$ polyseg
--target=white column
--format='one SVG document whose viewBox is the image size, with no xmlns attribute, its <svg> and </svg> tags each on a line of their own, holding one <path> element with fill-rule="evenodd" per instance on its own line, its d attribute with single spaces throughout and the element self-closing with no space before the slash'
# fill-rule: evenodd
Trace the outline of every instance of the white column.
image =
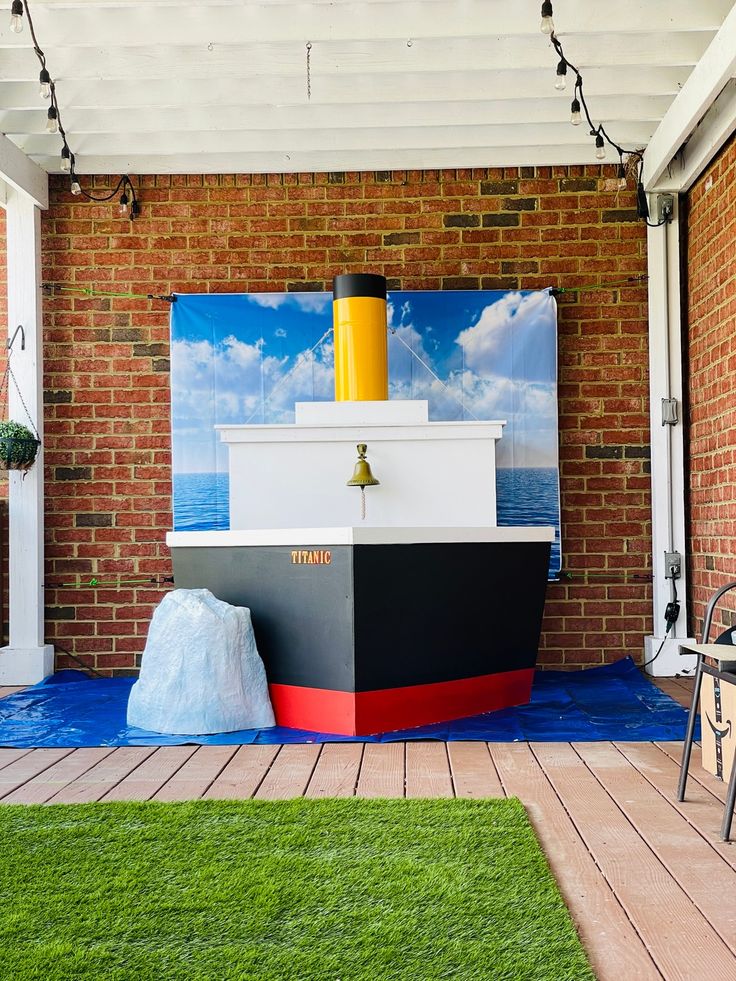
<svg viewBox="0 0 736 981">
<path fill-rule="evenodd" d="M 651 449 L 653 594 L 654 636 L 645 638 L 645 661 L 653 657 L 660 648 L 666 632 L 665 609 L 672 597 L 672 582 L 666 578 L 665 552 L 675 551 L 681 554 L 681 575 L 675 582 L 680 614 L 658 657 L 646 670 L 652 675 L 669 676 L 694 669 L 695 656 L 679 656 L 679 644 L 694 639 L 686 637 L 687 601 L 683 417 L 680 269 L 680 232 L 676 197 L 673 220 L 657 228 L 648 228 L 649 318 L 650 409 Z M 662 425 L 662 399 L 677 399 L 678 421 L 675 425 Z"/>
<path fill-rule="evenodd" d="M 36 683 L 53 672 L 53 647 L 44 643 L 44 476 L 42 447 L 34 466 L 24 475 L 15 471 L 9 474 L 9 645 L 0 649 L 0 685 L 20 685 Z M 25 348 L 21 350 L 21 334 L 16 336 L 11 355 L 12 369 L 29 414 L 39 434 L 43 439 L 43 411 L 40 211 L 31 198 L 10 187 L 7 196 L 8 339 L 21 324 L 25 335 Z M 29 424 L 16 388 L 11 385 L 9 392 L 9 418 Z"/>
</svg>

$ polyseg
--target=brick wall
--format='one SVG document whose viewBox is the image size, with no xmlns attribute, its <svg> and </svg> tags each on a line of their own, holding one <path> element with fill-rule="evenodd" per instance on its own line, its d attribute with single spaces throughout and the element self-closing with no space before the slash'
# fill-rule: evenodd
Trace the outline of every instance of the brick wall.
<svg viewBox="0 0 736 981">
<path fill-rule="evenodd" d="M 333 275 L 347 270 L 383 272 L 393 289 L 456 289 L 596 286 L 640 276 L 646 272 L 645 229 L 636 221 L 634 193 L 616 191 L 612 168 L 564 168 L 248 176 L 145 177 L 141 181 L 142 216 L 133 223 L 119 217 L 115 203 L 97 204 L 71 197 L 56 178 L 44 224 L 44 279 L 77 288 L 141 293 L 330 289 Z M 164 537 L 171 524 L 168 345 L 168 305 L 158 301 L 56 293 L 45 302 L 48 636 L 104 671 L 129 671 L 143 647 L 151 610 L 166 586 L 116 581 L 158 578 L 171 572 Z M 560 421 L 564 566 L 575 578 L 549 588 L 541 658 L 544 664 L 582 666 L 642 652 L 642 634 L 651 630 L 646 291 L 636 280 L 621 287 L 563 293 L 559 299 Z M 96 189 L 102 193 L 110 183 L 97 177 Z M 91 577 L 106 585 L 88 586 Z"/>
<path fill-rule="evenodd" d="M 692 188 L 687 199 L 688 332 L 690 503 L 689 515 L 690 569 L 694 618 L 691 627 L 700 637 L 705 604 L 713 591 L 736 578 L 736 386 L 733 379 L 736 368 L 736 141 L 732 140 Z M 718 625 L 722 628 L 736 624 L 736 596 L 728 595 L 719 605 Z M 715 625 L 710 636 L 714 639 L 718 631 Z"/>
</svg>

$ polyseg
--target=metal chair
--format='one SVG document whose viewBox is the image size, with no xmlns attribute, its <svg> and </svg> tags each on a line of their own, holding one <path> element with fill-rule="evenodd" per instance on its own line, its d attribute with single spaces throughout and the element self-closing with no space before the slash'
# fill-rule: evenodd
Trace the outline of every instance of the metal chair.
<svg viewBox="0 0 736 981">
<path fill-rule="evenodd" d="M 725 660 L 715 648 L 720 645 L 707 643 L 709 636 L 714 610 L 720 598 L 730 590 L 736 588 L 736 581 L 732 581 L 715 592 L 708 602 L 704 619 L 701 644 L 685 648 L 697 655 L 697 662 L 692 699 L 685 738 L 677 796 L 678 801 L 684 801 L 695 726 L 703 672 L 732 684 L 736 684 L 736 673 L 717 669 L 704 663 L 704 656 L 709 655 Z M 721 840 L 725 841 L 729 840 L 736 799 L 736 761 L 731 770 L 721 831 Z M 736 660 L 736 656 L 730 660 Z"/>
</svg>

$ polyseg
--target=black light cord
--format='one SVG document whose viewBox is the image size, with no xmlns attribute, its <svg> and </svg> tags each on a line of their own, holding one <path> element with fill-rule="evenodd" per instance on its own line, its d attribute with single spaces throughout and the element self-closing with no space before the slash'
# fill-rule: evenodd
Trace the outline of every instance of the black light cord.
<svg viewBox="0 0 736 981">
<path fill-rule="evenodd" d="M 42 86 L 47 86 L 50 100 L 47 119 L 54 120 L 59 134 L 62 140 L 62 169 L 69 171 L 72 193 L 83 196 L 89 200 L 99 202 L 109 201 L 121 191 L 120 202 L 121 214 L 128 215 L 133 221 L 140 213 L 140 207 L 135 189 L 128 175 L 123 175 L 114 190 L 107 196 L 95 196 L 82 188 L 75 170 L 75 156 L 69 145 L 66 131 L 63 125 L 55 84 L 47 68 L 46 56 L 37 39 L 28 0 L 13 0 L 12 12 L 14 17 L 23 12 L 27 19 L 34 51 L 41 66 L 39 81 Z"/>
<path fill-rule="evenodd" d="M 672 580 L 672 599 L 665 609 L 665 619 L 667 626 L 663 639 L 657 651 L 652 658 L 642 663 L 642 669 L 652 664 L 660 655 L 664 647 L 668 634 L 673 630 L 679 616 L 680 606 L 677 597 L 676 587 L 674 577 Z"/>
<path fill-rule="evenodd" d="M 111 200 L 122 190 L 120 201 L 120 207 L 124 214 L 128 208 L 131 220 L 135 219 L 140 213 L 140 207 L 137 198 L 135 188 L 127 174 L 123 175 L 119 180 L 115 188 L 109 194 L 96 196 L 86 191 L 80 187 L 80 193 L 89 200 L 97 202 L 106 202 Z"/>
<path fill-rule="evenodd" d="M 97 677 L 106 677 L 93 667 L 87 664 L 74 654 L 61 645 L 58 641 L 52 639 L 49 643 L 56 649 L 60 651 L 65 655 L 78 664 L 86 671 Z"/>
<path fill-rule="evenodd" d="M 557 67 L 557 76 L 560 81 L 558 88 L 564 88 L 564 81 L 569 68 L 575 75 L 575 79 L 571 109 L 573 123 L 578 126 L 581 108 L 589 127 L 590 136 L 594 137 L 596 145 L 596 156 L 603 161 L 605 157 L 605 142 L 615 150 L 619 158 L 618 173 L 620 190 L 626 186 L 627 167 L 624 163 L 624 154 L 628 158 L 630 170 L 636 168 L 637 192 L 637 213 L 646 223 L 648 227 L 657 228 L 668 222 L 670 218 L 666 217 L 657 222 L 650 222 L 649 217 L 649 209 L 642 181 L 643 149 L 627 150 L 612 138 L 602 123 L 596 125 L 591 115 L 584 92 L 582 72 L 566 57 L 562 43 L 555 33 L 552 18 L 553 13 L 551 0 L 545 0 L 542 4 L 542 32 L 549 35 L 550 41 L 559 59 Z"/>
<path fill-rule="evenodd" d="M 659 647 L 654 656 L 647 661 L 643 662 L 641 666 L 642 669 L 650 665 L 657 660 L 663 649 L 668 635 L 674 626 L 674 622 L 668 624 L 665 634 Z"/>
<path fill-rule="evenodd" d="M 602 123 L 596 125 L 592 119 L 584 92 L 582 75 L 580 71 L 566 56 L 561 42 L 554 32 L 550 36 L 550 40 L 560 59 L 558 67 L 558 75 L 562 74 L 559 69 L 563 65 L 572 70 L 576 76 L 575 80 L 573 102 L 578 101 L 585 114 L 586 119 L 590 128 L 590 135 L 596 138 L 601 137 L 618 153 L 621 162 L 624 154 L 637 159 L 642 159 L 643 151 L 635 150 L 626 150 L 612 139 Z"/>
</svg>

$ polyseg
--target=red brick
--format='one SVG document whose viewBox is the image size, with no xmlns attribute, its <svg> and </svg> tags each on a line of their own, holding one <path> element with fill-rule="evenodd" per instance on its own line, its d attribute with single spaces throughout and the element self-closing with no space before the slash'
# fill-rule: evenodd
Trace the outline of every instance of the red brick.
<svg viewBox="0 0 736 981">
<path fill-rule="evenodd" d="M 43 217 L 45 278 L 87 287 L 136 292 L 283 290 L 288 281 L 311 280 L 327 283 L 346 266 L 384 273 L 408 289 L 434 289 L 461 276 L 500 277 L 502 262 L 535 263 L 536 273 L 516 272 L 521 288 L 594 285 L 645 271 L 645 229 L 639 224 L 602 223 L 602 210 L 630 206 L 604 193 L 559 194 L 558 179 L 606 176 L 605 168 L 538 168 L 532 179 L 513 168 L 395 172 L 387 182 L 376 182 L 373 172 L 346 174 L 343 183 L 329 183 L 327 175 L 180 175 L 143 177 L 142 214 L 133 226 L 120 225 L 113 203 L 93 205 L 71 198 L 59 178 L 52 178 L 51 208 Z M 150 358 L 133 357 L 133 344 L 167 343 L 169 307 L 144 300 L 59 295 L 46 300 L 46 387 L 72 391 L 72 402 L 46 406 L 49 514 L 48 573 L 58 582 L 70 577 L 135 578 L 171 574 L 163 536 L 170 525 L 170 436 L 168 374 L 151 371 Z M 648 442 L 647 319 L 645 287 L 563 294 L 560 298 L 560 430 L 565 566 L 572 572 L 619 576 L 630 569 L 646 574 L 650 563 L 649 480 L 640 460 L 584 460 L 583 447 L 610 443 L 638 445 Z M 736 439 L 716 445 L 715 435 L 736 431 L 736 406 L 724 377 L 736 367 L 736 351 L 728 327 L 726 284 L 719 282 L 733 248 L 732 217 L 716 233 L 709 231 L 720 207 L 698 182 L 693 190 L 690 247 L 700 284 L 690 295 L 699 330 L 694 351 L 699 389 L 718 406 L 717 428 L 696 399 L 693 433 L 697 441 L 703 501 L 696 500 L 700 526 L 715 521 L 736 528 L 736 500 L 723 494 L 729 468 L 736 468 Z M 629 586 L 584 578 L 550 587 L 540 664 L 578 667 L 625 655 L 647 627 L 652 586 L 645 581 Z M 77 606 L 78 619 L 53 625 L 61 642 L 107 673 L 134 667 L 162 589 L 154 584 L 133 590 L 130 586 L 58 590 L 57 604 Z M 518 212 L 522 224 L 510 228 L 444 229 L 443 215 L 501 212 L 505 199 L 538 197 L 538 210 Z M 53 482 L 54 466 L 92 466 L 94 480 L 70 484 Z M 75 528 L 74 514 L 97 510 L 114 513 L 113 528 Z M 722 548 L 719 568 L 736 576 L 736 557 L 708 531 L 709 555 Z M 480 182 L 518 181 L 519 194 L 481 195 Z M 383 247 L 383 234 L 419 231 L 420 245 Z M 725 203 L 734 175 L 733 150 L 719 175 L 718 193 Z M 95 331 L 134 329 L 140 336 L 129 342 L 96 336 Z M 702 569 L 699 598 L 717 573 Z M 97 178 L 94 186 L 104 192 L 108 179 Z M 713 364 L 723 364 L 727 371 L 713 374 Z"/>
</svg>

